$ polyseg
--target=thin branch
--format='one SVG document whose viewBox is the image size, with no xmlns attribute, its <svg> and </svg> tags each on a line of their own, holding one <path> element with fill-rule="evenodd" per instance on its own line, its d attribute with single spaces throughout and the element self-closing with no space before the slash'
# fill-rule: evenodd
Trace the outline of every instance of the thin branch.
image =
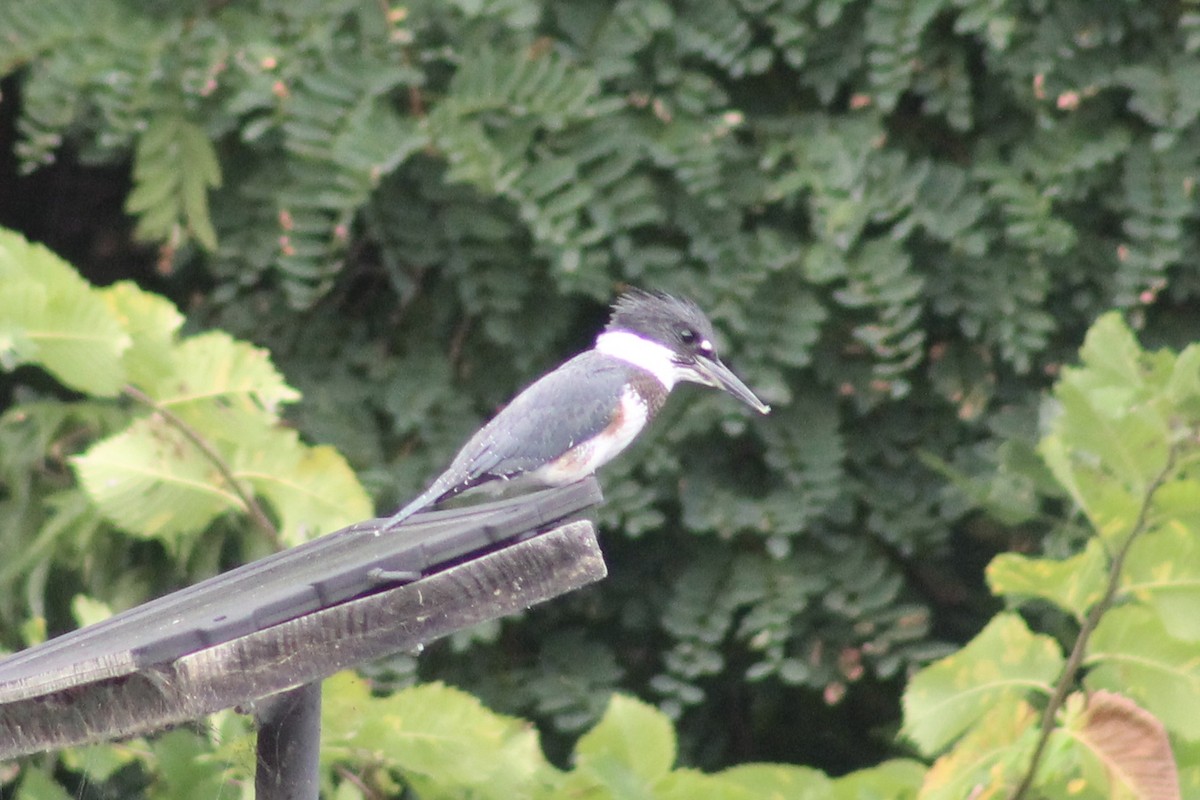
<svg viewBox="0 0 1200 800">
<path fill-rule="evenodd" d="M 335 770 L 342 778 L 355 786 L 363 796 L 369 800 L 379 800 L 383 795 L 377 790 L 371 786 L 360 776 L 343 765 L 336 765 Z"/>
<path fill-rule="evenodd" d="M 222 456 L 198 431 L 177 415 L 132 385 L 125 385 L 122 390 L 123 394 L 151 409 L 158 414 L 200 450 L 213 465 L 244 505 L 252 521 L 267 537 L 274 547 L 279 548 L 281 544 L 280 534 L 253 495 L 245 491 L 237 479 L 229 465 Z"/>
<path fill-rule="evenodd" d="M 1148 485 L 1132 529 L 1112 560 L 1105 591 L 1102 597 L 1090 610 L 1080 630 L 1063 671 L 1041 718 L 1040 735 L 1028 768 L 1020 783 L 1009 797 L 1009 800 L 1022 800 L 1031 787 L 1050 737 L 1055 728 L 1055 717 L 1074 685 L 1076 677 L 1082 665 L 1091 636 L 1110 607 L 1118 589 L 1124 561 L 1134 541 L 1146 530 L 1153 497 L 1175 467 L 1176 450 L 1172 447 L 1168 452 L 1167 462 L 1161 471 Z"/>
</svg>

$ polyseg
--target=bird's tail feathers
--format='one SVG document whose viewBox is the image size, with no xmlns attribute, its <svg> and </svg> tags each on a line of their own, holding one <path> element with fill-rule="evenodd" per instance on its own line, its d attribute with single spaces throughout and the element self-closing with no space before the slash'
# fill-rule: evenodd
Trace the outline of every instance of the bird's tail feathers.
<svg viewBox="0 0 1200 800">
<path fill-rule="evenodd" d="M 400 526 L 411 516 L 433 505 L 450 493 L 441 480 L 438 480 L 425 491 L 400 509 L 385 521 L 383 530 L 392 530 Z"/>
</svg>

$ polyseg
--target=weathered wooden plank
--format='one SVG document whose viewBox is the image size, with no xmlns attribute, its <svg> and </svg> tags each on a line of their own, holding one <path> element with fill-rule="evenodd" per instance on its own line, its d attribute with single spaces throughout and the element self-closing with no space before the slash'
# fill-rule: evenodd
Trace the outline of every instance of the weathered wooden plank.
<svg viewBox="0 0 1200 800">
<path fill-rule="evenodd" d="M 458 629 L 513 613 L 605 577 L 606 568 L 590 521 L 580 519 L 422 579 L 328 608 L 186 655 L 170 663 L 141 668 L 135 672 L 0 705 L 0 758 L 110 739 L 139 735 L 202 717 L 224 708 L 248 705 L 261 698 L 323 678 L 338 671 L 399 651 L 414 649 Z"/>
<path fill-rule="evenodd" d="M 592 480 L 508 500 L 414 516 L 402 529 L 379 533 L 380 520 L 370 520 L 248 564 L 0 660 L 0 703 L 7 703 L 110 678 L 132 675 L 145 667 L 170 662 L 185 655 L 374 591 L 378 584 L 370 577 L 375 570 L 410 573 L 413 579 L 438 570 L 459 559 L 561 523 L 601 500 L 598 485 Z"/>
</svg>

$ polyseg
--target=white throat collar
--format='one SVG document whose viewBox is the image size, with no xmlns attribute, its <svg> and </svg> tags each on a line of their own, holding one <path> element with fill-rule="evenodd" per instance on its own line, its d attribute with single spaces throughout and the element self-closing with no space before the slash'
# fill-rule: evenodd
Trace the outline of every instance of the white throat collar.
<svg viewBox="0 0 1200 800">
<path fill-rule="evenodd" d="M 651 372 L 669 392 L 680 378 L 680 370 L 674 362 L 673 353 L 668 347 L 628 331 L 616 330 L 602 332 L 596 339 L 595 350 L 606 355 L 619 359 Z"/>
</svg>

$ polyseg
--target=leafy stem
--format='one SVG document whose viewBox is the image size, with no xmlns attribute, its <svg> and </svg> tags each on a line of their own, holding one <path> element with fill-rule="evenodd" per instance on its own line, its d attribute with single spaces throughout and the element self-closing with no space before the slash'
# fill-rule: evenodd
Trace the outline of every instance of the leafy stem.
<svg viewBox="0 0 1200 800">
<path fill-rule="evenodd" d="M 151 409 L 177 430 L 203 454 L 215 467 L 243 504 L 254 523 L 277 549 L 280 545 L 280 534 L 254 496 L 246 491 L 237 479 L 232 469 L 222 456 L 202 434 L 173 412 L 134 386 L 126 384 L 121 390 L 124 395 Z"/>
<path fill-rule="evenodd" d="M 1125 559 L 1132 545 L 1148 526 L 1150 510 L 1153 498 L 1175 467 L 1176 450 L 1172 447 L 1168 452 L 1166 464 L 1146 488 L 1134 525 L 1112 559 L 1104 593 L 1099 601 L 1092 606 L 1081 627 L 1065 666 L 1041 718 L 1040 734 L 1028 767 L 1019 784 L 1009 797 L 1009 800 L 1023 800 L 1032 784 L 1051 735 L 1055 728 L 1055 718 L 1073 686 L 1084 659 L 1091 636 L 1110 607 L 1117 592 Z"/>
</svg>

